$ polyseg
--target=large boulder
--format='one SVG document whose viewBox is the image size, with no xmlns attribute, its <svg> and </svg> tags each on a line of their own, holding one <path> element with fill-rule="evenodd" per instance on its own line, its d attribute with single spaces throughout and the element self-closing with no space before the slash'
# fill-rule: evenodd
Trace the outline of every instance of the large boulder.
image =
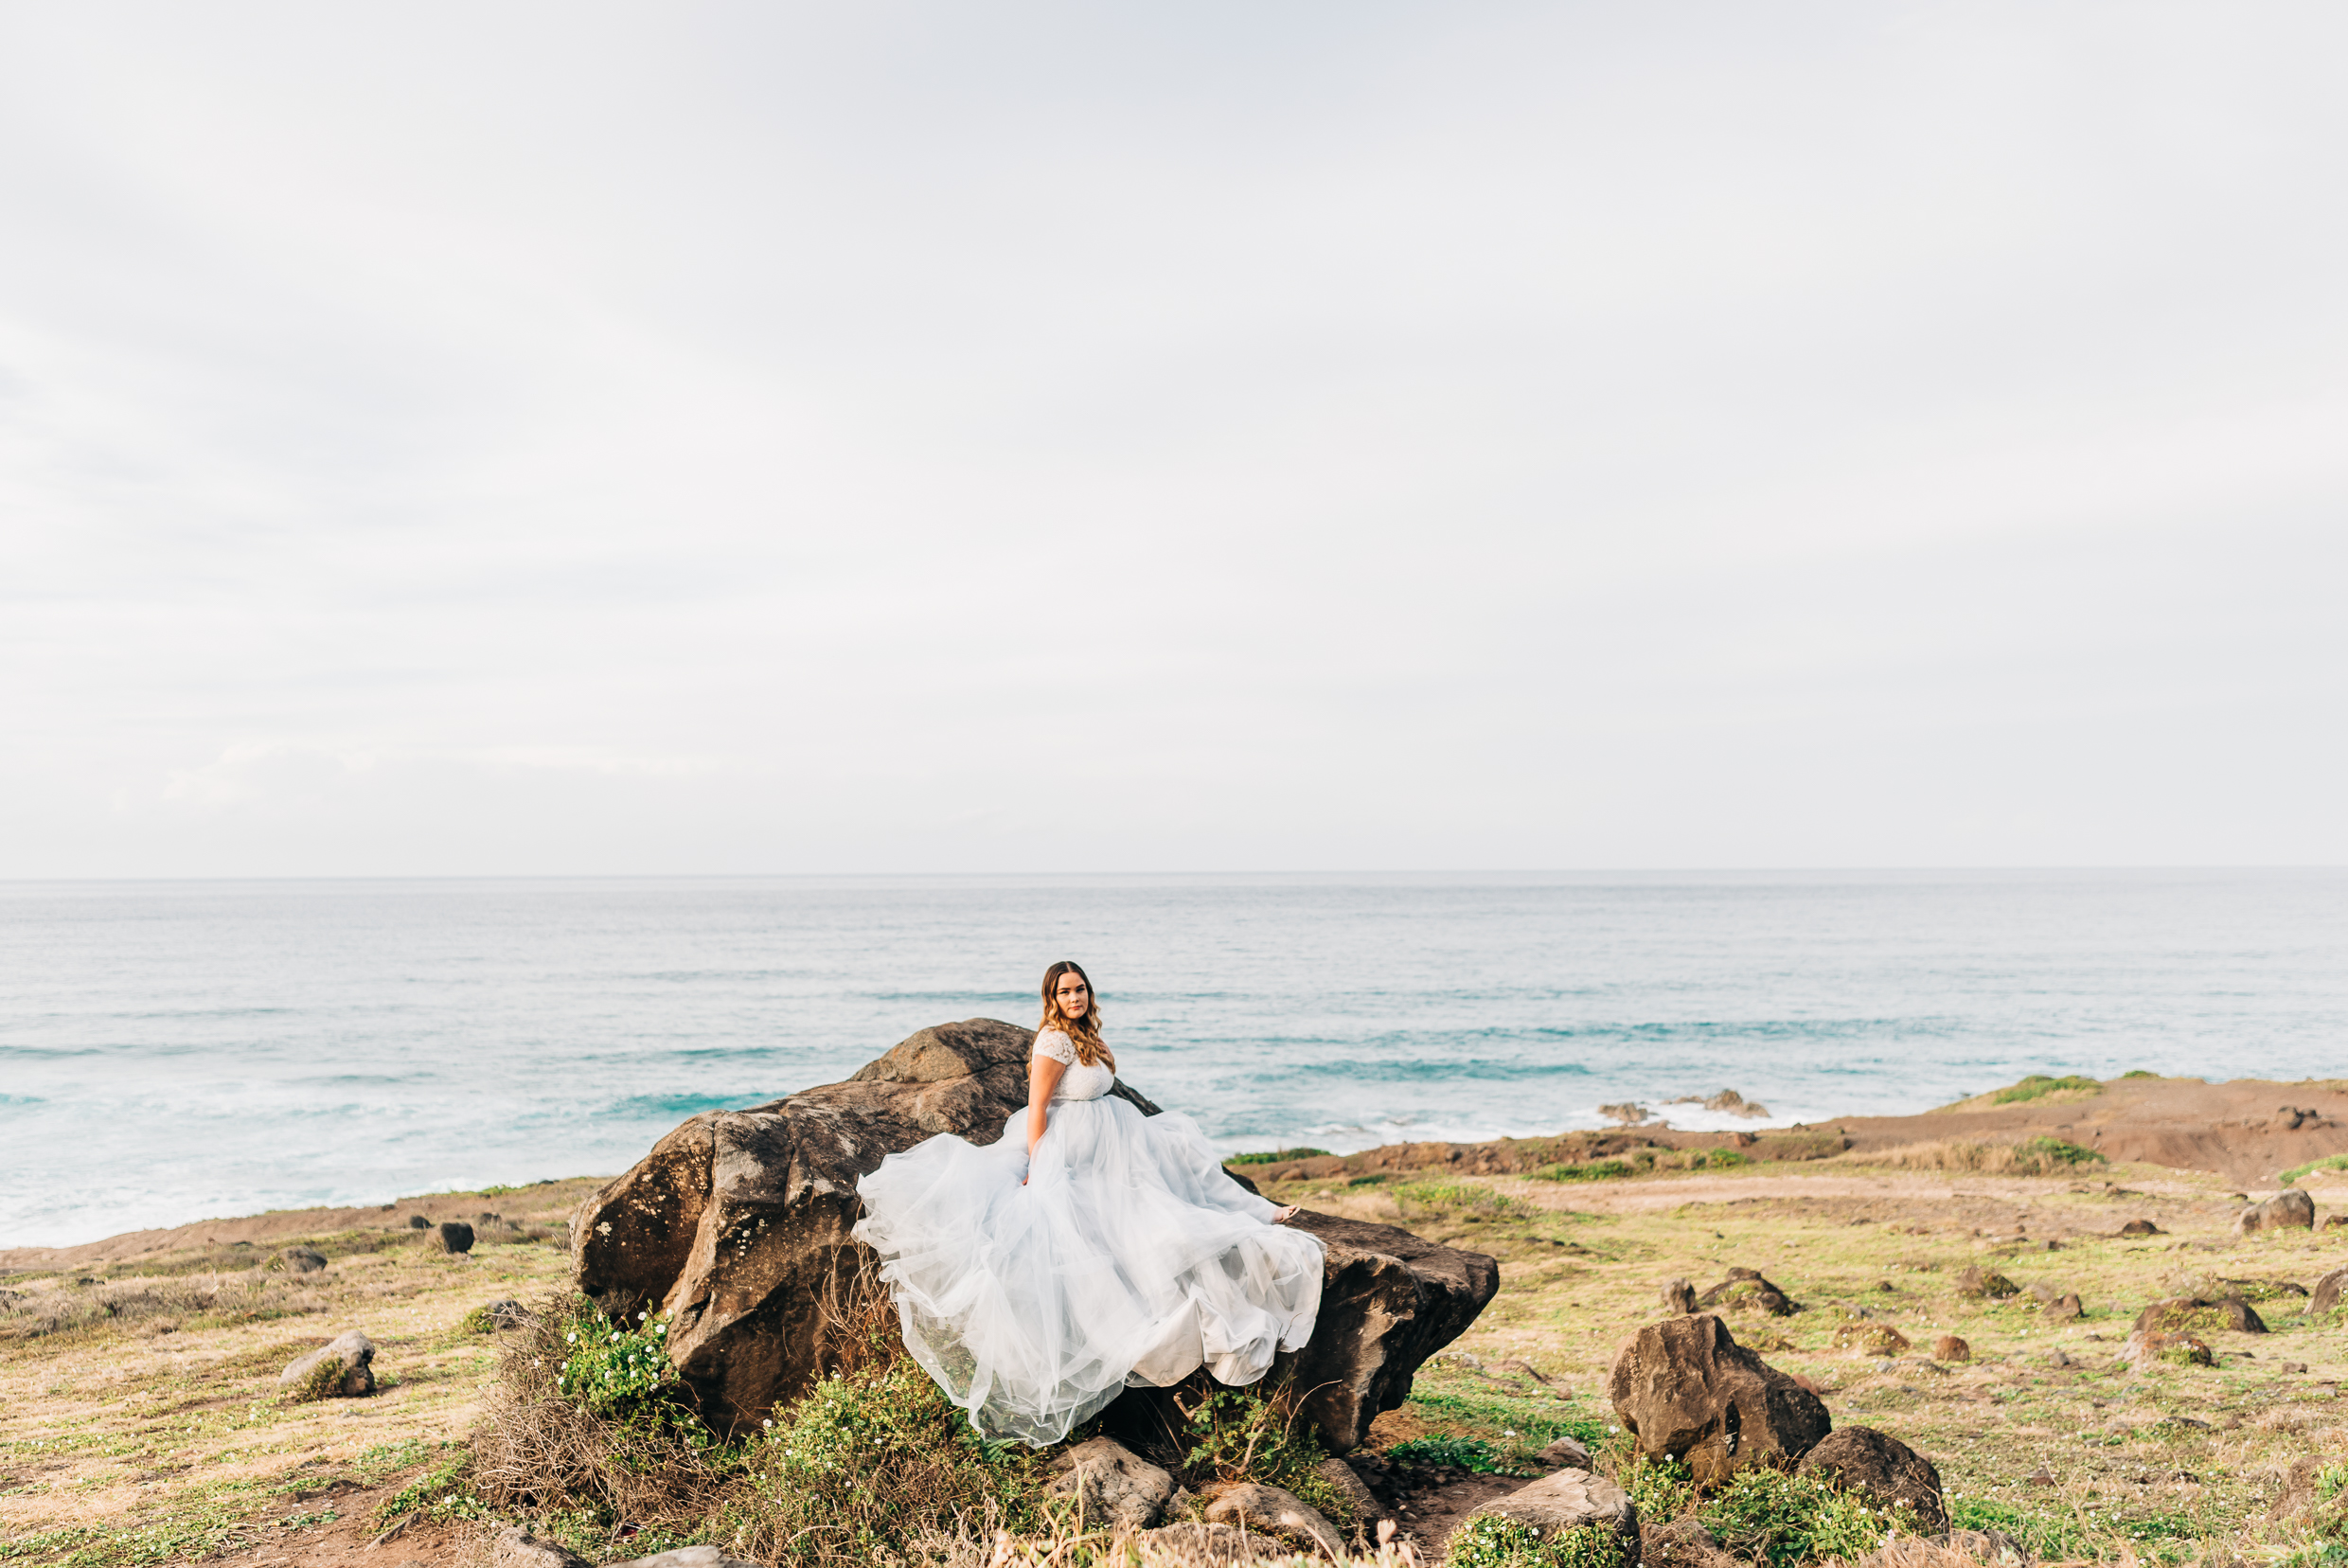
<svg viewBox="0 0 2348 1568">
<path fill-rule="evenodd" d="M 1884 1506 L 1906 1506 L 1913 1514 L 1915 1532 L 1931 1537 L 1949 1528 L 1941 1478 L 1935 1467 L 1900 1441 L 1872 1428 L 1852 1427 L 1833 1431 L 1801 1457 L 1798 1470 L 1822 1475 L 1841 1490 L 1859 1494 Z"/>
<path fill-rule="evenodd" d="M 2318 1281 L 2312 1292 L 2307 1311 L 2310 1317 L 2330 1312 L 2340 1305 L 2343 1292 L 2348 1290 L 2348 1266 L 2327 1272 Z"/>
<path fill-rule="evenodd" d="M 1627 1492 L 1614 1483 L 1581 1469 L 1567 1469 L 1535 1481 L 1524 1488 L 1478 1506 L 1471 1514 L 1494 1515 L 1528 1525 L 1545 1541 L 1559 1534 L 1585 1526 L 1595 1526 L 1615 1536 L 1624 1564 L 1636 1565 L 1641 1559 L 1641 1529 L 1637 1510 Z"/>
<path fill-rule="evenodd" d="M 1829 1415 L 1819 1398 L 1737 1344 L 1718 1315 L 1704 1313 L 1663 1320 L 1643 1327 L 1622 1347 L 1610 1372 L 1610 1398 L 1624 1427 L 1637 1437 L 1640 1453 L 1680 1459 L 1689 1465 L 1699 1484 L 1710 1488 L 1753 1463 L 1782 1464 L 1798 1459 L 1832 1430 Z"/>
<path fill-rule="evenodd" d="M 333 1339 L 325 1346 L 294 1360 L 282 1370 L 277 1381 L 288 1398 L 297 1401 L 333 1398 L 359 1398 L 374 1393 L 378 1382 L 370 1365 L 377 1348 L 363 1331 L 351 1329 Z"/>
<path fill-rule="evenodd" d="M 2133 1326 L 2134 1330 L 2204 1332 L 2220 1329 L 2262 1334 L 2268 1331 L 2262 1318 L 2247 1301 L 2232 1295 L 2212 1299 L 2189 1297 L 2169 1298 L 2152 1303 L 2141 1311 Z"/>
<path fill-rule="evenodd" d="M 869 1277 L 873 1254 L 849 1235 L 862 1211 L 856 1185 L 887 1156 L 943 1131 L 991 1144 L 1025 1100 L 1031 1030 L 983 1018 L 920 1030 L 843 1082 L 807 1090 L 750 1110 L 703 1113 L 663 1137 L 642 1162 L 586 1199 L 571 1220 L 575 1281 L 614 1320 L 650 1311 L 669 1317 L 668 1353 L 708 1420 L 725 1431 L 752 1427 L 829 1368 L 835 1351 L 823 1327 Z M 1360 1446 L 1374 1417 L 1403 1402 L 1417 1364 L 1464 1330 L 1498 1289 L 1498 1264 L 1488 1256 L 1433 1245 L 1395 1228 L 1308 1213 L 1290 1222 L 1321 1237 L 1327 1250 L 1321 1312 L 1309 1344 L 1278 1359 L 1272 1374 L 1307 1392 L 1302 1410 L 1336 1453 Z M 1146 1448 L 1152 1421 L 1129 1419 L 1109 1429 Z M 1159 1108 L 1120 1081 L 1112 1091 L 1150 1115 Z M 1157 1391 L 1133 1390 L 1112 1412 Z"/>
<path fill-rule="evenodd" d="M 2314 1229 L 2315 1223 L 2315 1205 L 2308 1193 L 2290 1187 L 2263 1202 L 2250 1204 L 2240 1212 L 2234 1223 L 2236 1235 L 2250 1235 L 2265 1231 L 2293 1228 Z"/>
</svg>

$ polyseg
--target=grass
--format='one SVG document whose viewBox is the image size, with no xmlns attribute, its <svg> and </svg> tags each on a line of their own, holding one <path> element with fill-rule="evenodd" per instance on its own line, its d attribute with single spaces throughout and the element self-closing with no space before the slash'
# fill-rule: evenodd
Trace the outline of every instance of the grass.
<svg viewBox="0 0 2348 1568">
<path fill-rule="evenodd" d="M 2348 1170 L 2348 1154 L 2336 1154 L 2308 1162 L 2282 1172 L 2278 1179 L 2278 1185 L 2288 1187 L 2295 1185 L 2307 1176 L 2319 1170 Z"/>
<path fill-rule="evenodd" d="M 2091 1093 L 2100 1091 L 2103 1086 L 2099 1080 L 2076 1075 L 2054 1077 L 2035 1074 L 2028 1076 L 2010 1087 L 1995 1092 L 1991 1096 L 1991 1103 L 2001 1105 L 2025 1102 L 2063 1093 Z"/>
<path fill-rule="evenodd" d="M 1955 1171 L 2022 1176 L 2056 1175 L 2082 1167 L 2107 1165 L 2106 1157 L 2095 1150 L 2053 1136 L 2043 1135 L 2017 1141 L 1942 1139 L 1877 1150 L 1855 1151 L 1838 1157 L 1838 1163 L 1894 1168 Z"/>
<path fill-rule="evenodd" d="M 1265 1152 L 1243 1153 L 1232 1156 L 1222 1162 L 1227 1166 L 1239 1166 L 1282 1163 L 1312 1157 L 1327 1156 L 1330 1151 L 1318 1148 L 1300 1147 Z"/>
</svg>

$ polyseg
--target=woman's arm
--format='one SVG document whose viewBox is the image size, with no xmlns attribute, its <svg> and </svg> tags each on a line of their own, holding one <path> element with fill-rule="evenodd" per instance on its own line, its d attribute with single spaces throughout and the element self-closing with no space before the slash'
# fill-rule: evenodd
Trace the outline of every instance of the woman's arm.
<svg viewBox="0 0 2348 1568">
<path fill-rule="evenodd" d="M 1040 1053 L 1031 1060 L 1030 1076 L 1030 1096 L 1027 1118 L 1026 1150 L 1030 1161 L 1046 1130 L 1048 1106 L 1057 1086 L 1067 1070 L 1067 1063 Z"/>
</svg>

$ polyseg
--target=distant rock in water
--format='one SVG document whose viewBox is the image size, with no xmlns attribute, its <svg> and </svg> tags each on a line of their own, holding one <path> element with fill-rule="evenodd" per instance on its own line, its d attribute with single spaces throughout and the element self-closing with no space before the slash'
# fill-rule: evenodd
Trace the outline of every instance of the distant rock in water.
<svg viewBox="0 0 2348 1568">
<path fill-rule="evenodd" d="M 1707 1110 L 1757 1118 L 1770 1116 L 1770 1113 L 1764 1104 L 1747 1101 L 1734 1089 L 1724 1089 L 1709 1096 L 1682 1096 L 1665 1103 L 1674 1105 L 1688 1104 L 1699 1105 Z"/>
<path fill-rule="evenodd" d="M 1623 1102 L 1598 1106 L 1598 1111 L 1601 1115 L 1621 1125 L 1634 1125 L 1649 1120 L 1653 1114 L 1645 1107 L 1635 1103 Z"/>
</svg>

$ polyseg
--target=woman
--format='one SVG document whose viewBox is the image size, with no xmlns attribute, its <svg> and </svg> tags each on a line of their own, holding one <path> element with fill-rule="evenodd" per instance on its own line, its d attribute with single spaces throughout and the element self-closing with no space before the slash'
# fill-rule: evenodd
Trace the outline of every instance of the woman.
<svg viewBox="0 0 2348 1568">
<path fill-rule="evenodd" d="M 1324 1247 L 1314 1236 L 1277 1225 L 1291 1215 L 1230 1180 L 1191 1118 L 1172 1113 L 1147 1117 L 1113 1096 L 1114 1057 L 1100 1037 L 1100 1011 L 1083 969 L 1060 961 L 1043 978 L 1043 1016 L 1031 1054 L 1029 1105 L 1007 1121 L 1002 1140 L 984 1149 L 945 1133 L 888 1158 L 859 1185 L 867 1215 L 854 1234 L 880 1252 L 909 1350 L 985 1435 L 1049 1447 L 1130 1385 L 1171 1385 L 1203 1364 L 1225 1384 L 1260 1381 L 1276 1350 L 1303 1345 L 1319 1309 Z"/>
</svg>

